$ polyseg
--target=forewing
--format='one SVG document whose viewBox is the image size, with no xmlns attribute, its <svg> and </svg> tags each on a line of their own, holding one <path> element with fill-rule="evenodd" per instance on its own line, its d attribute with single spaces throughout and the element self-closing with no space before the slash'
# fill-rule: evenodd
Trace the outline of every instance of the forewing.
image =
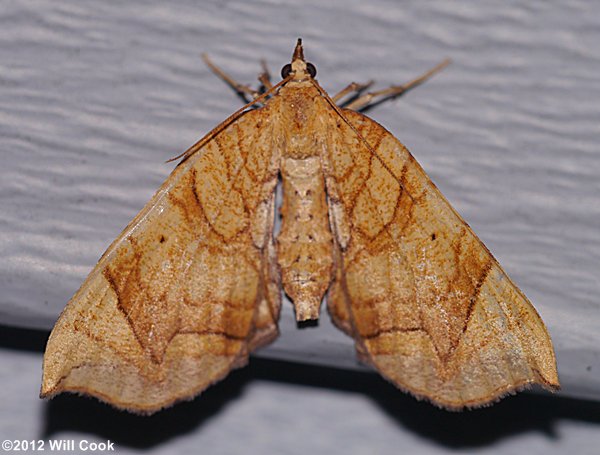
<svg viewBox="0 0 600 455">
<path fill-rule="evenodd" d="M 65 391 L 81 392 L 95 396 L 116 406 L 138 412 L 153 412 L 178 400 L 192 397 L 227 374 L 231 369 L 245 364 L 249 351 L 276 338 L 280 299 L 272 236 L 274 192 L 278 174 L 267 110 L 250 111 L 221 132 L 201 150 L 178 166 L 151 200 L 109 248 L 60 316 L 50 337 L 44 358 L 42 396 L 50 396 Z"/>
<path fill-rule="evenodd" d="M 363 115 L 350 111 L 342 111 L 356 131 L 332 112 L 329 142 L 324 159 L 331 223 L 336 245 L 335 278 L 328 295 L 328 308 L 335 324 L 355 338 L 359 355 L 399 387 L 448 408 L 482 405 L 532 382 L 550 389 L 558 388 L 558 381 L 554 353 L 550 338 L 541 319 L 529 301 L 507 276 L 495 259 L 439 191 L 404 146 L 381 126 Z"/>
</svg>

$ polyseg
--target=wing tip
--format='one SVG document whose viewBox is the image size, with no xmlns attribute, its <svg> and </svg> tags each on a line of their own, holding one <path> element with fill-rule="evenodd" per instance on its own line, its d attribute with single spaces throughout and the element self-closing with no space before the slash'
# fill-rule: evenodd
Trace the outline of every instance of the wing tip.
<svg viewBox="0 0 600 455">
<path fill-rule="evenodd" d="M 188 388 L 169 393 L 167 389 L 162 387 L 149 391 L 145 388 L 141 388 L 126 399 L 115 390 L 114 383 L 123 383 L 113 376 L 111 383 L 93 382 L 98 378 L 97 374 L 83 383 L 82 377 L 76 378 L 72 377 L 71 373 L 84 366 L 73 367 L 68 373 L 56 380 L 52 378 L 45 371 L 39 396 L 42 399 L 50 399 L 64 393 L 88 397 L 92 397 L 117 409 L 139 415 L 148 416 L 181 402 L 193 400 L 209 387 L 225 378 L 231 371 L 245 366 L 248 362 L 248 355 L 241 355 L 231 359 L 230 363 L 208 381 L 202 382 Z"/>
</svg>

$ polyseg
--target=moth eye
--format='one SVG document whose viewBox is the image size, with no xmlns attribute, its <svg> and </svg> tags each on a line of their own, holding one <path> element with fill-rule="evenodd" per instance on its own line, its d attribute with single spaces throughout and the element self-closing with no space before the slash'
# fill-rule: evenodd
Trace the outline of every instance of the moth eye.
<svg viewBox="0 0 600 455">
<path fill-rule="evenodd" d="M 290 75 L 292 68 L 291 64 L 286 64 L 286 65 L 282 67 L 281 74 L 282 78 L 284 79 L 288 77 Z"/>
<path fill-rule="evenodd" d="M 306 64 L 307 70 L 309 74 L 312 78 L 315 78 L 317 72 L 316 68 L 312 63 L 308 62 Z"/>
</svg>

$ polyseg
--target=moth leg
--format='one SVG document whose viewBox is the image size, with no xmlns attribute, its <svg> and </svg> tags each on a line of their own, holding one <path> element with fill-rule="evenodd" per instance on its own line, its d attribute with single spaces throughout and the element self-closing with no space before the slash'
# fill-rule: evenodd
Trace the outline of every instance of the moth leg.
<svg viewBox="0 0 600 455">
<path fill-rule="evenodd" d="M 271 79 L 270 71 L 269 70 L 266 61 L 262 58 L 260 62 L 261 64 L 262 71 L 260 74 L 258 78 L 258 79 L 262 86 L 266 90 L 270 90 L 273 86 Z"/>
<path fill-rule="evenodd" d="M 380 98 L 375 102 L 378 103 L 388 99 L 392 99 L 421 84 L 443 69 L 450 63 L 450 59 L 446 59 L 420 76 L 402 85 L 395 85 L 388 88 L 368 93 L 353 100 L 344 107 L 348 109 L 357 111 L 369 106 L 374 98 Z"/>
<path fill-rule="evenodd" d="M 346 96 L 352 93 L 359 96 L 362 91 L 370 87 L 374 83 L 373 79 L 365 83 L 359 83 L 353 82 L 347 85 L 347 86 L 332 97 L 332 100 L 337 103 L 341 99 Z"/>
<path fill-rule="evenodd" d="M 260 91 L 253 89 L 247 85 L 239 83 L 212 62 L 209 58 L 207 54 L 202 54 L 202 58 L 207 66 L 218 76 L 222 79 L 231 87 L 235 90 L 237 94 L 241 97 L 247 102 L 257 98 L 261 94 Z M 249 95 L 250 99 L 247 99 Z"/>
</svg>

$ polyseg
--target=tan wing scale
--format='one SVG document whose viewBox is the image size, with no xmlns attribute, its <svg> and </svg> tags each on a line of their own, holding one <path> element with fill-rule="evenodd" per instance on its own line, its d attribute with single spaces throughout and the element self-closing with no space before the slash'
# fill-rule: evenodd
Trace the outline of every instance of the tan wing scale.
<svg viewBox="0 0 600 455">
<path fill-rule="evenodd" d="M 358 354 L 399 387 L 447 408 L 482 405 L 530 383 L 538 383 L 551 390 L 559 386 L 553 348 L 544 324 L 529 301 L 508 277 L 488 250 L 446 200 L 404 146 L 380 125 L 360 114 L 344 109 L 343 113 L 373 150 L 368 148 L 355 132 L 334 112 L 330 128 L 332 132 L 324 161 L 332 228 L 336 242 L 335 277 L 328 295 L 328 308 L 335 325 L 356 338 Z"/>
<path fill-rule="evenodd" d="M 64 391 L 80 392 L 95 396 L 115 406 L 149 414 L 180 399 L 190 398 L 225 376 L 231 369 L 245 364 L 250 351 L 273 340 L 277 335 L 276 323 L 280 307 L 279 281 L 272 237 L 274 190 L 277 180 L 277 158 L 272 156 L 270 130 L 262 110 L 249 112 L 221 132 L 200 151 L 177 167 L 152 199 L 109 248 L 62 313 L 49 339 L 44 359 L 44 371 L 41 396 L 51 396 Z"/>
</svg>

